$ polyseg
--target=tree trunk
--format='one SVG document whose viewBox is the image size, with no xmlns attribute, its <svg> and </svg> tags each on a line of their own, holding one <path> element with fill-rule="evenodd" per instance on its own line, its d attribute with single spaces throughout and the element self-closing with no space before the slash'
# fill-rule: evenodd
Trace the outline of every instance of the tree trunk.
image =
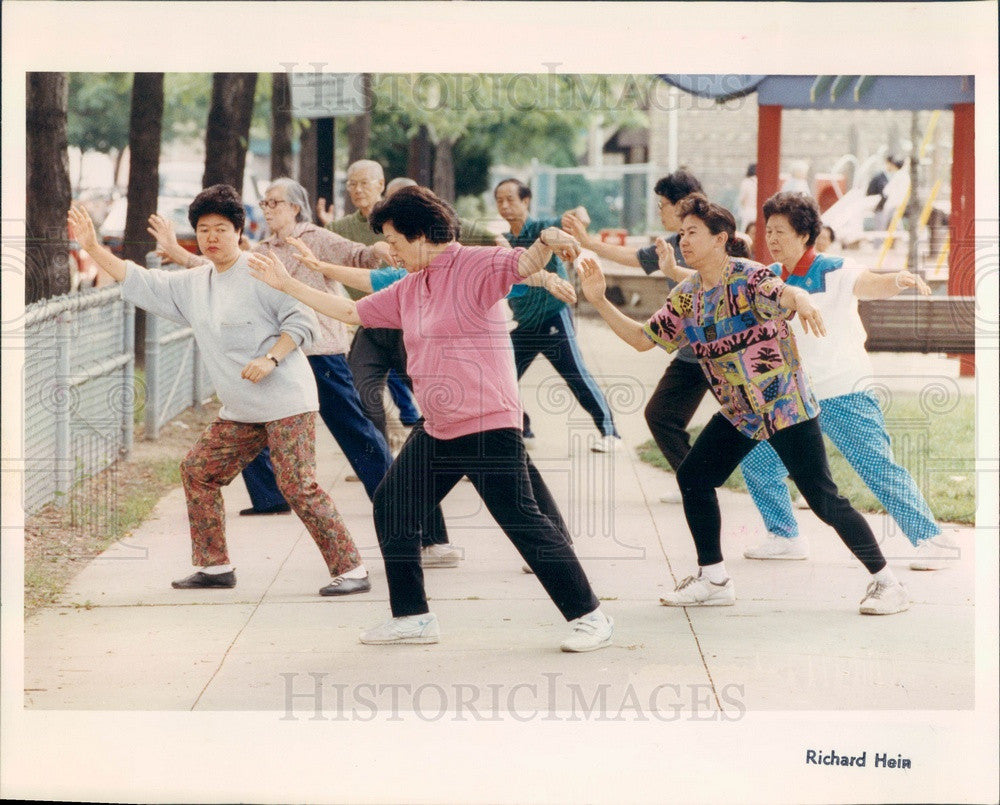
<svg viewBox="0 0 1000 805">
<path fill-rule="evenodd" d="M 288 73 L 275 71 L 272 75 L 272 92 L 271 105 L 272 125 L 270 179 L 293 176 L 292 146 L 293 130 Z"/>
<path fill-rule="evenodd" d="M 422 186 L 429 187 L 431 183 L 432 171 L 432 145 L 427 128 L 422 125 L 417 133 L 410 139 L 407 168 L 407 176 Z"/>
<path fill-rule="evenodd" d="M 155 248 L 155 241 L 147 232 L 149 216 L 157 211 L 159 191 L 158 165 L 160 157 L 164 98 L 164 73 L 135 73 L 133 77 L 129 138 L 129 171 L 126 219 L 123 242 L 123 257 L 144 267 L 146 254 Z M 134 351 L 137 364 L 144 367 L 145 354 L 146 312 L 136 309 Z"/>
<path fill-rule="evenodd" d="M 66 215 L 71 201 L 67 133 L 68 80 L 64 72 L 27 73 L 26 122 L 27 201 L 25 229 L 25 302 L 29 304 L 41 299 L 70 292 L 71 278 Z"/>
<path fill-rule="evenodd" d="M 316 188 L 316 174 L 317 170 L 316 155 L 316 125 L 314 120 L 310 120 L 307 127 L 302 128 L 300 137 L 298 182 L 308 190 Z M 310 209 L 310 215 L 315 223 L 319 223 L 315 216 L 315 209 Z M 315 205 L 315 199 L 310 195 L 310 202 Z"/>
<path fill-rule="evenodd" d="M 257 77 L 257 73 L 214 73 L 212 95 L 206 134 L 206 161 L 202 184 L 206 187 L 216 184 L 229 184 L 241 192 Z"/>
<path fill-rule="evenodd" d="M 371 73 L 362 73 L 364 112 L 353 119 L 347 128 L 348 148 L 348 166 L 359 160 L 367 158 L 369 149 L 371 130 Z M 354 212 L 355 208 L 348 194 L 344 200 L 345 214 Z"/>
<path fill-rule="evenodd" d="M 129 140 L 130 161 L 127 196 L 128 202 L 124 238 L 123 257 L 144 266 L 145 254 L 155 248 L 155 241 L 147 232 L 149 216 L 156 212 L 159 192 L 158 166 L 160 157 L 162 124 L 164 101 L 163 87 L 164 79 L 163 73 L 135 73 L 133 79 Z"/>
<path fill-rule="evenodd" d="M 447 138 L 442 138 L 437 143 L 434 150 L 433 191 L 442 199 L 451 204 L 455 202 L 455 182 L 453 152 L 453 142 Z"/>
</svg>

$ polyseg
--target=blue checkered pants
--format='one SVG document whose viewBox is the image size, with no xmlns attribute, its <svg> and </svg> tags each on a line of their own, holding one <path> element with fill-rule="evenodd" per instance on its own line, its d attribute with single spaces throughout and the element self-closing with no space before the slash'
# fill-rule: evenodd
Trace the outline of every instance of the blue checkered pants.
<svg viewBox="0 0 1000 805">
<path fill-rule="evenodd" d="M 939 534 L 940 530 L 924 498 L 909 472 L 895 462 L 883 415 L 876 399 L 870 392 L 856 392 L 821 400 L 820 427 L 896 522 L 913 545 Z M 770 533 L 789 538 L 798 536 L 798 526 L 793 514 L 791 499 L 785 480 L 788 473 L 774 449 L 765 442 L 755 447 L 740 465 L 747 487 Z"/>
</svg>

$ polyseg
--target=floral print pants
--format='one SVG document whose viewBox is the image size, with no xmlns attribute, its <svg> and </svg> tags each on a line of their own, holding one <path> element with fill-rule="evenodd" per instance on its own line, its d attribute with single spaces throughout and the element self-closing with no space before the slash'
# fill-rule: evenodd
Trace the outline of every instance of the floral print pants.
<svg viewBox="0 0 1000 805">
<path fill-rule="evenodd" d="M 269 447 L 278 487 L 293 510 L 300 518 L 315 541 L 333 577 L 361 564 L 360 556 L 341 517 L 329 495 L 320 488 L 315 478 L 315 413 L 310 412 L 263 423 L 245 423 L 219 419 L 211 423 L 181 463 L 181 475 L 186 497 L 192 543 L 192 563 L 197 567 L 230 564 L 225 537 L 225 515 L 221 488 L 231 482 L 265 445 Z"/>
</svg>

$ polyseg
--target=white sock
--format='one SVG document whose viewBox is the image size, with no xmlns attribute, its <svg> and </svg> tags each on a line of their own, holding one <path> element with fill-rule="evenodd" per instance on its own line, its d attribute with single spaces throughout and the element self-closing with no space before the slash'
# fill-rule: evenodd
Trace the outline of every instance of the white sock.
<svg viewBox="0 0 1000 805">
<path fill-rule="evenodd" d="M 341 574 L 334 578 L 353 579 L 362 579 L 367 577 L 368 573 L 364 565 L 360 564 L 356 568 Z"/>
<path fill-rule="evenodd" d="M 600 607 L 599 607 L 594 610 L 580 617 L 580 619 L 592 618 L 596 618 L 603 621 L 607 621 L 607 616 L 603 612 Z"/>
<path fill-rule="evenodd" d="M 715 564 L 707 566 L 700 566 L 701 575 L 705 577 L 710 582 L 716 584 L 723 584 L 729 578 L 723 561 Z"/>
<path fill-rule="evenodd" d="M 878 572 L 872 575 L 873 579 L 881 584 L 891 586 L 899 583 L 891 569 L 887 566 Z"/>
<path fill-rule="evenodd" d="M 233 566 L 230 563 L 225 565 L 221 565 L 206 567 L 196 568 L 207 575 L 216 575 L 230 572 L 234 570 Z"/>
</svg>

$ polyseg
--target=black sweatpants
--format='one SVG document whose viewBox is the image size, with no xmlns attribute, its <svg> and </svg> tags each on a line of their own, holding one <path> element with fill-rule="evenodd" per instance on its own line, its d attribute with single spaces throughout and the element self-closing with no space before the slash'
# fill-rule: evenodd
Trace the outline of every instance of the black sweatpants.
<svg viewBox="0 0 1000 805">
<path fill-rule="evenodd" d="M 376 492 L 374 503 L 375 525 L 385 565 L 392 615 L 398 617 L 428 612 L 421 565 L 419 540 L 414 537 L 414 525 L 422 522 L 464 475 L 468 476 L 488 510 L 532 570 L 566 620 L 575 619 L 596 609 L 599 603 L 571 546 L 568 529 L 545 483 L 525 451 L 520 429 L 510 428 L 485 431 L 447 440 L 433 438 L 418 423 Z"/>
<path fill-rule="evenodd" d="M 768 440 L 779 456 L 810 507 L 822 521 L 833 527 L 846 545 L 871 573 L 876 573 L 887 565 L 869 524 L 839 492 L 830 473 L 817 417 L 776 431 Z M 742 460 L 758 443 L 735 428 L 722 414 L 717 413 L 701 433 L 676 473 L 683 500 L 684 512 L 696 546 L 700 567 L 723 561 L 720 543 L 721 519 L 716 492 Z"/>
<path fill-rule="evenodd" d="M 689 436 L 686 429 L 709 388 L 707 379 L 699 363 L 674 358 L 669 364 L 645 407 L 644 414 L 649 429 L 658 447 L 676 473 L 690 449 Z"/>
</svg>

